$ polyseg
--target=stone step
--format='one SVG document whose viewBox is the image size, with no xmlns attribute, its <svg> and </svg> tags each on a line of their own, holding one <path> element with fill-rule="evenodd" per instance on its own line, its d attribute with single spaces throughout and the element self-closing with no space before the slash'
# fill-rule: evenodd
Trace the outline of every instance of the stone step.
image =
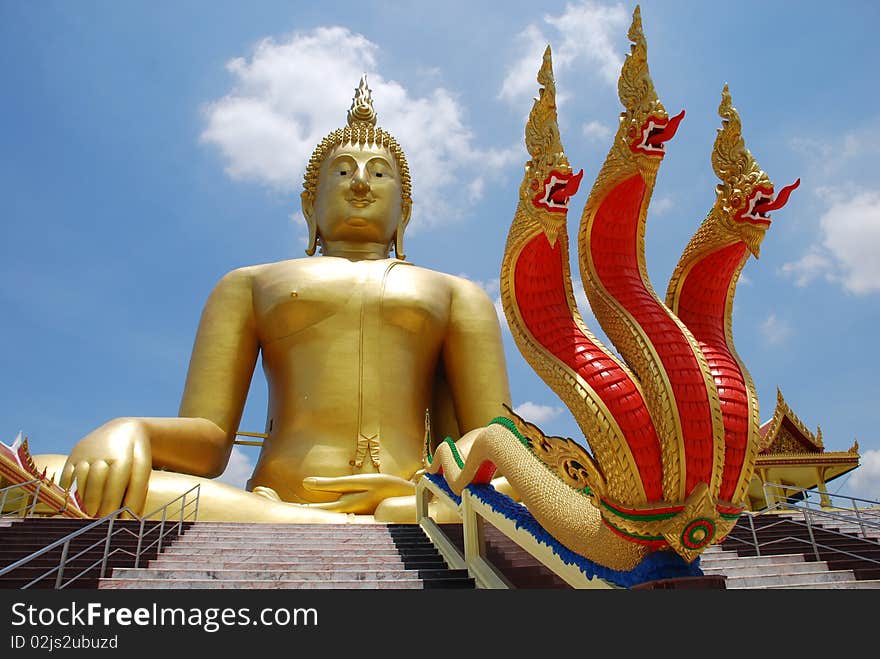
<svg viewBox="0 0 880 659">
<path fill-rule="evenodd" d="M 193 560 L 204 560 L 204 556 L 258 556 L 277 557 L 285 560 L 289 558 L 315 556 L 336 556 L 341 557 L 386 555 L 395 556 L 404 555 L 408 557 L 439 555 L 437 550 L 431 544 L 423 547 L 408 549 L 402 552 L 393 547 L 377 548 L 358 548 L 356 552 L 335 548 L 280 549 L 237 547 L 214 547 L 206 546 L 200 547 L 172 546 L 162 552 L 164 556 L 189 557 Z"/>
<path fill-rule="evenodd" d="M 713 569 L 718 568 L 723 569 L 727 566 L 735 567 L 736 565 L 745 564 L 753 566 L 785 566 L 793 564 L 803 564 L 805 561 L 803 556 L 798 554 L 773 555 L 765 556 L 741 557 L 733 553 L 729 556 L 721 556 L 705 557 L 701 559 L 700 566 L 703 569 Z"/>
<path fill-rule="evenodd" d="M 356 524 L 331 524 L 311 523 L 302 524 L 296 523 L 258 523 L 236 522 L 215 522 L 199 521 L 191 524 L 192 530 L 256 530 L 263 531 L 292 530 L 306 532 L 315 530 L 326 531 L 343 531 L 348 532 L 354 530 L 385 529 L 392 531 L 402 531 L 416 529 L 421 530 L 417 524 L 390 524 L 378 523 Z"/>
<path fill-rule="evenodd" d="M 249 532 L 265 532 L 269 533 L 290 531 L 305 532 L 341 532 L 346 533 L 360 531 L 368 532 L 372 531 L 398 533 L 413 531 L 421 531 L 421 527 L 416 524 L 290 524 L 268 523 L 233 523 L 211 522 L 197 522 L 190 525 L 191 530 L 235 532 L 243 530 Z"/>
<path fill-rule="evenodd" d="M 851 581 L 845 581 L 822 583 L 804 582 L 806 583 L 767 586 L 766 589 L 839 589 L 843 590 L 856 589 L 880 589 L 880 580 L 855 580 Z"/>
<path fill-rule="evenodd" d="M 851 571 L 815 571 L 795 574 L 781 574 L 770 576 L 729 576 L 727 580 L 727 588 L 761 588 L 769 586 L 782 586 L 794 584 L 811 583 L 815 584 L 852 581 L 856 581 L 855 577 Z"/>
<path fill-rule="evenodd" d="M 267 534 L 216 534 L 200 532 L 198 533 L 188 532 L 180 536 L 190 542 L 249 542 L 272 543 L 297 541 L 308 542 L 395 542 L 402 543 L 422 541 L 429 541 L 424 534 L 417 534 L 391 535 L 386 533 L 358 534 L 345 535 L 339 534 L 299 534 L 289 533 Z"/>
<path fill-rule="evenodd" d="M 214 549 L 227 551 L 246 550 L 261 550 L 278 552 L 319 551 L 335 551 L 339 552 L 350 551 L 373 550 L 406 551 L 414 550 L 433 549 L 433 544 L 428 541 L 423 541 L 416 543 L 396 544 L 392 542 L 359 543 L 333 542 L 314 542 L 257 543 L 241 542 L 237 543 L 227 542 L 220 543 L 202 542 L 190 542 L 182 541 L 169 545 L 169 551 L 195 551 L 203 549 Z"/>
<path fill-rule="evenodd" d="M 179 570 L 160 568 L 137 569 L 129 568 L 114 568 L 111 575 L 113 579 L 127 579 L 184 580 L 188 581 L 209 580 L 254 581 L 258 580 L 271 581 L 391 581 L 401 579 L 406 580 L 415 577 L 426 580 L 445 578 L 463 578 L 467 576 L 467 570 L 434 569 L 416 570 L 396 569 L 372 570 L 360 568 L 348 569 L 340 569 L 335 566 L 326 566 L 322 570 L 297 570 L 291 569 L 262 571 L 258 570 L 218 569 L 194 568 Z"/>
<path fill-rule="evenodd" d="M 828 571 L 827 563 L 810 563 L 804 562 L 785 564 L 755 565 L 749 562 L 721 567 L 702 567 L 704 574 L 719 574 L 731 577 L 760 576 L 767 577 L 817 572 Z"/>
<path fill-rule="evenodd" d="M 191 536 L 187 534 L 182 534 L 177 541 L 189 544 L 204 544 L 211 543 L 215 544 L 234 545 L 243 544 L 272 546 L 293 544 L 302 545 L 349 544 L 353 545 L 362 544 L 366 545 L 377 544 L 400 545 L 408 545 L 431 542 L 425 535 L 400 538 L 395 538 L 387 536 L 304 536 L 291 534 L 287 536 L 275 538 L 265 538 L 242 535 L 224 537 L 210 536 Z"/>
<path fill-rule="evenodd" d="M 252 581 L 212 580 L 164 580 L 142 579 L 101 579 L 98 583 L 98 589 L 171 589 L 175 590 L 188 589 L 328 589 L 350 590 L 354 589 L 375 590 L 390 590 L 450 588 L 473 589 L 475 584 L 471 578 L 445 579 L 426 581 L 416 578 L 406 580 L 346 581 L 274 581 L 256 580 Z"/>
<path fill-rule="evenodd" d="M 245 560 L 202 561 L 198 562 L 170 560 L 164 557 L 148 562 L 144 567 L 155 569 L 180 570 L 191 569 L 195 563 L 204 569 L 221 570 L 228 569 L 259 570 L 263 571 L 274 570 L 316 570 L 330 567 L 336 569 L 404 568 L 409 569 L 446 569 L 446 564 L 440 556 L 423 560 L 404 560 L 397 556 L 386 556 L 370 558 L 348 557 L 324 559 L 320 558 L 306 559 L 293 558 L 285 561 Z"/>
</svg>

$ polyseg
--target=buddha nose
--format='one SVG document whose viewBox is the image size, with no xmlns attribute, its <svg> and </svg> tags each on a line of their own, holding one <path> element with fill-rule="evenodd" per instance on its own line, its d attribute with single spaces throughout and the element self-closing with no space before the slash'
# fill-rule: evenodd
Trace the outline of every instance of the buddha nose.
<svg viewBox="0 0 880 659">
<path fill-rule="evenodd" d="M 369 183 L 366 178 L 365 172 L 360 169 L 357 170 L 352 178 L 351 183 L 351 188 L 354 193 L 358 195 L 363 195 L 370 191 Z"/>
</svg>

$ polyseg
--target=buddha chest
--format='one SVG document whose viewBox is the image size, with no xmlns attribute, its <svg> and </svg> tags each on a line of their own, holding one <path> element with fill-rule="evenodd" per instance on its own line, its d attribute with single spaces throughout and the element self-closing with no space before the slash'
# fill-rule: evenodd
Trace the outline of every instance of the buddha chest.
<svg viewBox="0 0 880 659">
<path fill-rule="evenodd" d="M 373 331 L 421 335 L 425 341 L 444 334 L 449 314 L 450 291 L 443 275 L 393 260 L 351 262 L 345 259 L 322 257 L 290 261 L 273 265 L 260 274 L 254 286 L 254 305 L 260 339 L 263 345 L 298 334 L 309 328 L 345 333 Z"/>
</svg>

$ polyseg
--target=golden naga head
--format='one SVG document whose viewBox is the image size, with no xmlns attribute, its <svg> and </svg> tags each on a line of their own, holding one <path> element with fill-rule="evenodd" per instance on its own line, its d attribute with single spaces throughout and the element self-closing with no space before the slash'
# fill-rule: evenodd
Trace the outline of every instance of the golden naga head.
<svg viewBox="0 0 880 659">
<path fill-rule="evenodd" d="M 625 109 L 620 116 L 620 124 L 615 142 L 619 148 L 641 157 L 636 159 L 637 166 L 648 174 L 656 174 L 665 151 L 664 143 L 672 138 L 685 114 L 684 110 L 674 117 L 670 118 L 656 91 L 648 69 L 646 40 L 643 33 L 639 5 L 634 10 L 632 23 L 627 36 L 633 43 L 623 65 L 618 83 L 619 97 Z"/>
<path fill-rule="evenodd" d="M 769 212 L 783 207 L 794 189 L 798 187 L 800 180 L 782 189 L 774 200 L 774 187 L 768 176 L 758 165 L 744 143 L 740 116 L 732 104 L 729 88 L 725 85 L 719 110 L 723 125 L 718 131 L 712 154 L 713 169 L 722 182 L 716 186 L 717 198 L 715 207 L 720 210 L 721 225 L 733 238 L 744 241 L 753 256 L 758 257 L 761 243 L 770 224 Z"/>
<path fill-rule="evenodd" d="M 545 51 L 542 64 L 537 77 L 540 87 L 538 96 L 535 100 L 525 130 L 525 143 L 531 158 L 525 165 L 525 173 L 520 192 L 522 201 L 539 210 L 535 213 L 551 245 L 554 245 L 560 228 L 564 225 L 570 198 L 577 192 L 584 170 L 574 175 L 561 143 L 557 117 L 555 86 L 552 69 L 551 51 L 549 45 Z"/>
<path fill-rule="evenodd" d="M 401 147 L 395 138 L 383 128 L 377 126 L 377 116 L 373 106 L 371 91 L 367 85 L 366 75 L 363 75 L 357 88 L 350 108 L 347 115 L 347 125 L 330 133 L 318 144 L 309 160 L 304 176 L 302 199 L 310 204 L 314 203 L 317 193 L 322 163 L 337 147 L 350 145 L 357 146 L 378 147 L 386 149 L 393 158 L 397 166 L 401 188 L 402 216 L 408 220 L 412 205 L 411 190 L 412 186 L 408 163 Z M 403 235 L 407 223 L 403 220 L 397 230 L 393 243 L 396 255 L 402 260 L 405 256 L 403 250 Z M 316 252 L 317 229 L 314 223 L 307 218 L 309 225 L 309 241 L 306 253 L 311 256 Z"/>
</svg>

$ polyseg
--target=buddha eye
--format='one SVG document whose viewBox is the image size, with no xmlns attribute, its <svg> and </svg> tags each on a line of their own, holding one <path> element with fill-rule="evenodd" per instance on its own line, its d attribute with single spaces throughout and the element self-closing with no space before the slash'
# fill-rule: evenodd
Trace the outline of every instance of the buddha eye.
<svg viewBox="0 0 880 659">
<path fill-rule="evenodd" d="M 380 178 L 384 176 L 385 175 L 381 172 L 376 172 L 375 175 L 375 177 Z"/>
<path fill-rule="evenodd" d="M 348 171 L 343 169 L 339 170 L 339 175 L 342 176 L 346 176 L 348 173 Z"/>
</svg>

